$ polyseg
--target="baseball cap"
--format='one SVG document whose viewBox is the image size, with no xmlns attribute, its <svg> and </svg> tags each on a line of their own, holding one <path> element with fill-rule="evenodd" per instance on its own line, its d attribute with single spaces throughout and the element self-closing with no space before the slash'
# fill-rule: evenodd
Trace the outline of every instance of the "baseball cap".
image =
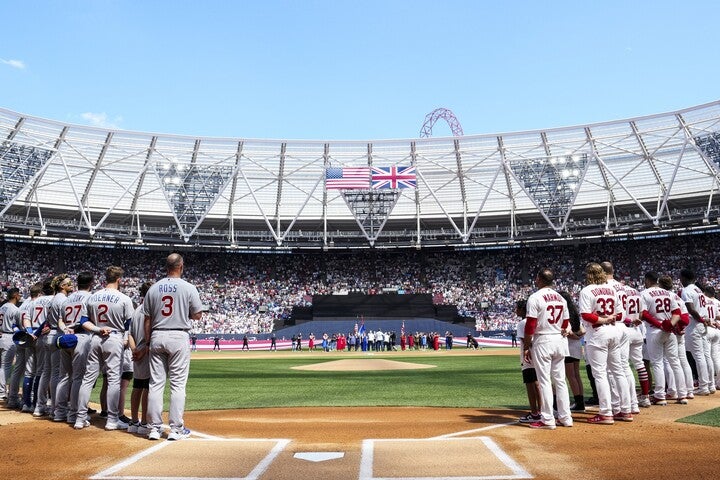
<svg viewBox="0 0 720 480">
<path fill-rule="evenodd" d="M 56 341 L 56 346 L 61 349 L 72 349 L 77 345 L 78 341 L 76 334 L 65 334 L 58 337 Z"/>
</svg>

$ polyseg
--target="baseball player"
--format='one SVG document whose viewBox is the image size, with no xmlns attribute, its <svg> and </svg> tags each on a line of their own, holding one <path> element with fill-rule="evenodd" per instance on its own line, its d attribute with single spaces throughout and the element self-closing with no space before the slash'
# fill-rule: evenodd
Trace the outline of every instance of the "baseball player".
<svg viewBox="0 0 720 480">
<path fill-rule="evenodd" d="M 16 347 L 15 354 L 15 363 L 10 376 L 6 378 L 7 385 L 6 389 L 8 400 L 7 407 L 13 409 L 20 409 L 23 405 L 19 395 L 21 380 L 25 373 L 27 353 L 28 349 L 23 347 L 22 348 Z M 23 330 L 22 321 L 23 310 L 21 308 L 23 303 L 18 289 L 18 303 L 16 304 L 17 310 L 15 314 L 15 322 L 13 326 L 14 331 Z M 15 289 L 9 289 L 7 295 L 9 301 L 13 295 L 12 292 Z"/>
<path fill-rule="evenodd" d="M 47 312 L 54 296 L 53 278 L 49 277 L 43 282 L 42 291 L 43 295 L 39 297 L 33 302 L 32 311 L 32 325 L 43 326 L 36 343 L 35 378 L 37 385 L 36 402 L 33 417 L 42 417 L 53 412 L 48 404 L 51 400 L 51 395 L 49 388 L 52 372 L 52 365 L 51 354 L 58 349 L 52 340 L 48 340 L 49 336 L 55 338 L 57 331 L 57 325 L 51 327 L 47 321 Z"/>
<path fill-rule="evenodd" d="M 57 347 L 57 338 L 67 332 L 62 321 L 64 310 L 64 305 L 67 300 L 67 296 L 73 292 L 73 283 L 70 277 L 66 274 L 60 274 L 53 278 L 52 284 L 55 294 L 52 299 L 46 310 L 46 320 L 51 331 L 44 339 L 50 360 L 50 374 L 48 383 L 49 387 L 51 404 L 48 412 L 51 416 L 53 421 L 60 422 L 65 422 L 67 415 L 67 409 L 64 405 L 57 413 L 56 410 L 57 387 L 61 376 L 61 360 L 62 356 L 68 357 L 68 353 L 63 351 Z M 41 386 L 44 382 L 45 370 L 41 379 Z M 48 362 L 46 357 L 45 369 L 47 369 Z"/>
<path fill-rule="evenodd" d="M 142 302 L 152 284 L 151 282 L 145 282 L 139 289 L 141 304 L 137 306 L 131 322 L 128 340 L 128 346 L 132 353 L 134 365 L 134 371 L 133 388 L 131 394 L 131 421 L 128 428 L 128 433 L 137 433 L 141 435 L 148 435 L 150 430 L 147 424 L 148 395 L 150 374 L 149 363 L 149 357 L 146 345 L 144 330 L 144 308 Z M 142 408 L 142 416 L 139 417 L 139 408 Z"/>
<path fill-rule="evenodd" d="M 630 396 L 621 353 L 621 334 L 614 324 L 622 318 L 622 306 L 616 290 L 607 284 L 607 276 L 601 265 L 592 262 L 586 266 L 587 286 L 580 291 L 579 309 L 586 328 L 586 347 L 587 359 L 591 366 L 598 393 L 599 413 L 587 420 L 590 424 L 613 424 L 615 419 L 622 421 L 633 421 Z M 614 415 L 609 376 L 611 376 L 616 386 L 619 397 L 619 411 Z"/>
<path fill-rule="evenodd" d="M 13 374 L 12 385 L 18 385 L 19 390 L 20 376 L 22 376 L 22 388 L 23 394 L 21 411 L 24 413 L 33 413 L 36 401 L 37 386 L 35 374 L 37 365 L 38 347 L 36 342 L 35 344 L 20 350 L 22 356 L 24 356 L 24 362 L 25 368 L 16 368 Z M 36 299 L 39 298 L 42 292 L 42 283 L 39 282 L 30 287 L 30 297 L 24 301 L 19 308 L 20 312 L 20 327 L 30 333 L 34 332 L 37 325 L 33 325 L 34 304 Z M 22 362 L 22 358 L 18 357 L 15 362 Z"/>
<path fill-rule="evenodd" d="M 94 284 L 94 274 L 90 272 L 80 272 L 77 277 L 77 291 L 70 294 L 63 307 L 63 315 L 59 325 L 62 331 L 66 333 L 74 333 L 77 337 L 77 343 L 72 352 L 65 350 L 60 350 L 60 378 L 56 391 L 56 402 L 55 419 L 66 417 L 66 422 L 74 425 L 77 417 L 77 402 L 80 388 L 85 371 L 90 344 L 91 334 L 81 326 L 81 314 Z"/>
<path fill-rule="evenodd" d="M 541 420 L 530 424 L 530 428 L 547 429 L 556 429 L 556 422 L 553 412 L 553 384 L 557 403 L 558 423 L 563 426 L 570 427 L 574 424 L 569 407 L 569 399 L 565 376 L 564 360 L 568 353 L 567 342 L 563 333 L 569 323 L 568 307 L 566 301 L 551 287 L 554 281 L 553 271 L 546 268 L 539 271 L 534 282 L 538 290 L 530 296 L 527 302 L 527 320 L 523 342 L 526 360 L 534 363 L 541 394 Z"/>
<path fill-rule="evenodd" d="M 581 340 L 585 333 L 585 329 L 582 326 L 579 313 L 571 295 L 567 292 L 561 291 L 560 295 L 565 299 L 568 306 L 570 327 L 567 337 L 568 345 L 568 355 L 565 359 L 565 370 L 569 385 L 573 395 L 574 401 L 570 407 L 571 412 L 585 412 L 585 406 L 583 392 L 583 386 L 579 368 L 580 360 L 583 356 Z"/>
<path fill-rule="evenodd" d="M 629 343 L 629 361 L 636 370 L 641 392 L 639 397 L 634 390 L 634 378 L 632 385 L 632 404 L 633 408 L 637 406 L 646 408 L 651 406 L 650 397 L 650 383 L 647 370 L 643 358 L 643 346 L 645 342 L 645 326 L 641 318 L 642 308 L 642 302 L 639 291 L 625 284 L 619 293 L 624 312 L 624 323 L 627 330 L 626 332 Z"/>
<path fill-rule="evenodd" d="M 638 401 L 635 385 L 635 378 L 629 364 L 630 354 L 630 339 L 627 328 L 623 321 L 625 310 L 623 299 L 623 293 L 624 285 L 614 278 L 614 268 L 611 262 L 605 261 L 600 264 L 606 274 L 607 280 L 607 284 L 613 288 L 620 303 L 620 309 L 622 314 L 618 320 L 612 327 L 617 329 L 618 339 L 618 345 L 624 370 L 626 381 L 624 385 L 628 388 L 625 393 L 630 402 L 630 413 L 639 414 Z M 613 411 L 617 414 L 620 410 L 620 403 L 622 396 L 618 390 L 622 385 L 615 384 L 613 380 L 613 376 L 608 376 L 611 388 Z M 621 413 L 620 420 L 624 419 Z"/>
<path fill-rule="evenodd" d="M 121 363 L 124 349 L 124 334 L 132 317 L 133 309 L 132 300 L 119 291 L 124 269 L 117 266 L 111 266 L 106 269 L 106 287 L 91 295 L 87 300 L 81 315 L 81 326 L 93 334 L 88 355 L 86 369 L 79 392 L 77 417 L 73 428 L 81 429 L 89 425 L 87 421 L 87 408 L 92 388 L 100 373 L 102 365 L 106 368 L 108 385 L 107 396 L 107 404 L 108 414 L 105 426 L 105 430 L 125 430 L 129 425 L 118 418 L 118 400 L 120 389 Z"/>
<path fill-rule="evenodd" d="M 686 354 L 685 337 L 684 330 L 689 323 L 689 314 L 687 309 L 681 298 L 673 290 L 673 281 L 671 277 L 667 275 L 662 275 L 658 281 L 658 285 L 663 289 L 667 290 L 680 307 L 680 319 L 674 328 L 671 337 L 677 342 L 678 357 L 681 367 L 681 372 L 684 379 L 686 392 L 684 398 L 689 399 L 695 398 L 692 391 L 693 379 L 692 372 Z M 678 403 L 683 404 L 687 403 L 679 392 L 678 386 L 675 381 L 675 376 L 669 362 L 665 359 L 664 363 L 664 367 L 666 382 L 666 400 L 671 399 L 675 399 Z"/>
<path fill-rule="evenodd" d="M 185 403 L 185 391 L 189 370 L 190 359 L 189 332 L 191 328 L 191 320 L 200 320 L 202 313 L 202 306 L 197 288 L 181 278 L 184 267 L 183 257 L 175 253 L 168 256 L 166 262 L 167 277 L 157 282 L 149 289 L 144 302 L 144 322 L 145 336 L 150 357 L 150 378 L 148 398 L 148 419 L 151 429 L 148 435 L 149 440 L 156 440 L 161 438 L 163 402 L 163 393 L 166 380 L 170 381 L 169 433 L 168 440 L 179 440 L 188 437 L 190 432 L 184 425 L 183 418 Z"/>
<path fill-rule="evenodd" d="M 711 378 L 711 383 L 718 389 L 720 389 L 720 301 L 716 297 L 715 289 L 711 286 L 706 286 L 705 293 L 709 300 L 707 308 L 708 312 L 708 321 L 707 338 L 710 345 L 711 359 L 714 372 L 714 378 Z"/>
<path fill-rule="evenodd" d="M 18 303 L 20 299 L 20 293 L 18 288 L 11 288 L 7 291 L 6 300 L 0 307 L 0 399 L 7 401 L 7 406 L 10 408 L 17 404 L 17 392 L 15 392 L 15 398 L 13 398 L 10 391 L 10 387 L 13 363 L 15 359 L 16 346 L 12 340 L 12 336 L 17 329 Z"/>
<path fill-rule="evenodd" d="M 531 412 L 519 418 L 519 423 L 531 424 L 542 420 L 541 413 L 541 396 L 536 372 L 531 358 L 526 360 L 524 353 L 524 345 L 523 340 L 525 336 L 525 328 L 527 321 L 527 312 L 526 308 L 527 304 L 527 300 L 518 300 L 516 303 L 516 315 L 521 318 L 516 327 L 516 334 L 520 341 L 520 358 L 523 381 L 524 382 Z"/>
<path fill-rule="evenodd" d="M 684 377 L 678 355 L 677 344 L 671 333 L 680 319 L 681 310 L 678 303 L 670 292 L 659 287 L 658 282 L 659 278 L 656 272 L 649 272 L 645 274 L 645 288 L 641 293 L 643 311 L 641 317 L 647 324 L 646 338 L 655 384 L 651 402 L 657 405 L 667 405 L 665 376 L 663 362 L 667 360 L 672 371 L 678 391 L 678 398 L 685 398 L 687 394 Z"/>
<path fill-rule="evenodd" d="M 683 286 L 681 297 L 687 307 L 690 317 L 690 323 L 686 330 L 686 349 L 691 352 L 696 364 L 698 379 L 698 387 L 695 395 L 708 395 L 715 390 L 715 384 L 711 389 L 710 371 L 707 359 L 709 351 L 709 345 L 706 338 L 708 318 L 706 305 L 707 299 L 695 284 L 695 274 L 691 270 L 683 269 L 680 273 L 680 280 Z"/>
</svg>

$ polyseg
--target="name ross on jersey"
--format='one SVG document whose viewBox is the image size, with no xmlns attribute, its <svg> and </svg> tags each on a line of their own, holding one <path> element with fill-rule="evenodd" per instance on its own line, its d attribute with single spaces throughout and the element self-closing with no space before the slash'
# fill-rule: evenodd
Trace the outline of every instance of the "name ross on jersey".
<svg viewBox="0 0 720 480">
<path fill-rule="evenodd" d="M 158 290 L 162 293 L 173 293 L 177 291 L 177 285 L 173 284 L 158 284 Z"/>
</svg>

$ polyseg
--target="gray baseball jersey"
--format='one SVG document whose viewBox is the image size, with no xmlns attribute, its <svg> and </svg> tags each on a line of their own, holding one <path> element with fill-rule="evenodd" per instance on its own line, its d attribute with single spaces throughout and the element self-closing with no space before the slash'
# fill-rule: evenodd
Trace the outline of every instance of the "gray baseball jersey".
<svg viewBox="0 0 720 480">
<path fill-rule="evenodd" d="M 193 285 L 180 278 L 173 278 L 167 277 L 154 284 L 147 292 L 144 303 L 144 314 L 152 318 L 151 325 L 153 329 L 182 330 L 191 330 L 191 325 L 190 315 L 202 311 L 202 305 L 197 288 Z"/>
<path fill-rule="evenodd" d="M 12 303 L 8 302 L 0 306 L 0 333 L 8 334 L 13 332 L 18 318 L 19 313 L 19 309 Z"/>
<path fill-rule="evenodd" d="M 76 332 L 80 331 L 81 327 L 81 315 L 85 304 L 91 293 L 86 290 L 78 290 L 69 296 L 63 306 L 63 320 L 67 328 L 71 328 Z"/>
<path fill-rule="evenodd" d="M 48 325 L 52 330 L 58 328 L 58 320 L 62 318 L 63 312 L 63 305 L 66 301 L 67 297 L 65 293 L 59 292 L 53 297 L 51 301 L 46 308 L 46 318 Z"/>
<path fill-rule="evenodd" d="M 89 296 L 86 302 L 81 316 L 83 323 L 86 318 L 100 328 L 106 327 L 119 332 L 124 332 L 126 329 L 126 322 L 131 319 L 133 312 L 132 300 L 126 295 L 115 289 L 103 289 Z"/>
</svg>

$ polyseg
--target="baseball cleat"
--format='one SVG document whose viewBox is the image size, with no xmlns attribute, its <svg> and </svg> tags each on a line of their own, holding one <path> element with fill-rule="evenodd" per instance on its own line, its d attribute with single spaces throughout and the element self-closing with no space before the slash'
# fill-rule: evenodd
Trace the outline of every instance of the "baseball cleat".
<svg viewBox="0 0 720 480">
<path fill-rule="evenodd" d="M 73 427 L 74 429 L 79 430 L 90 426 L 90 422 L 87 420 L 83 421 L 85 422 L 76 422 Z"/>
<path fill-rule="evenodd" d="M 65 422 L 67 421 L 67 417 L 65 416 L 54 416 L 52 419 L 53 422 Z"/>
<path fill-rule="evenodd" d="M 570 411 L 573 412 L 580 413 L 585 412 L 585 406 L 583 405 L 579 405 L 575 403 L 574 402 L 571 406 L 570 404 Z"/>
<path fill-rule="evenodd" d="M 654 396 L 651 396 L 650 400 L 652 404 L 652 405 L 665 406 L 667 405 L 667 401 L 665 399 L 661 399 Z"/>
<path fill-rule="evenodd" d="M 117 421 L 113 422 L 107 422 L 105 426 L 105 430 L 127 430 L 129 425 L 126 423 L 118 419 Z"/>
<path fill-rule="evenodd" d="M 694 395 L 701 396 L 706 396 L 710 395 L 710 394 L 709 390 L 699 390 L 699 389 L 694 392 Z"/>
<path fill-rule="evenodd" d="M 533 423 L 537 422 L 541 420 L 541 416 L 540 414 L 536 414 L 528 413 L 527 415 L 520 417 L 518 421 L 521 423 L 526 424 Z"/>
<path fill-rule="evenodd" d="M 536 429 L 547 429 L 552 430 L 556 429 L 556 426 L 551 424 L 547 424 L 541 421 L 537 421 L 539 422 L 530 423 L 528 426 L 531 428 Z"/>
<path fill-rule="evenodd" d="M 625 413 L 621 412 L 613 415 L 613 419 L 617 421 L 631 422 L 634 420 L 632 414 L 630 413 Z"/>
<path fill-rule="evenodd" d="M 44 409 L 36 407 L 32 414 L 33 416 L 34 417 L 39 418 L 47 415 L 47 413 Z"/>
<path fill-rule="evenodd" d="M 190 436 L 191 431 L 188 429 L 183 427 L 179 427 L 181 428 L 172 429 L 168 435 L 167 439 L 171 441 L 184 439 Z"/>
<path fill-rule="evenodd" d="M 681 398 L 677 399 L 676 403 L 679 404 L 687 405 L 688 404 L 688 400 L 685 398 Z"/>
<path fill-rule="evenodd" d="M 592 417 L 587 420 L 588 423 L 593 424 L 610 425 L 614 424 L 614 420 L 613 416 L 610 416 L 600 415 L 599 414 Z"/>
<path fill-rule="evenodd" d="M 27 405 L 23 405 L 21 411 L 23 413 L 31 413 L 33 412 L 33 408 L 32 407 Z"/>
<path fill-rule="evenodd" d="M 151 440 L 159 440 L 161 437 L 161 433 L 159 429 L 155 428 L 151 428 L 150 432 L 148 434 L 148 439 Z"/>
<path fill-rule="evenodd" d="M 649 396 L 650 395 L 640 395 L 638 398 L 638 406 L 640 407 L 647 408 L 651 406 L 651 402 Z"/>
<path fill-rule="evenodd" d="M 563 427 L 572 427 L 574 422 L 573 423 L 573 419 L 570 417 L 571 418 L 562 419 L 558 419 L 557 424 Z"/>
</svg>

